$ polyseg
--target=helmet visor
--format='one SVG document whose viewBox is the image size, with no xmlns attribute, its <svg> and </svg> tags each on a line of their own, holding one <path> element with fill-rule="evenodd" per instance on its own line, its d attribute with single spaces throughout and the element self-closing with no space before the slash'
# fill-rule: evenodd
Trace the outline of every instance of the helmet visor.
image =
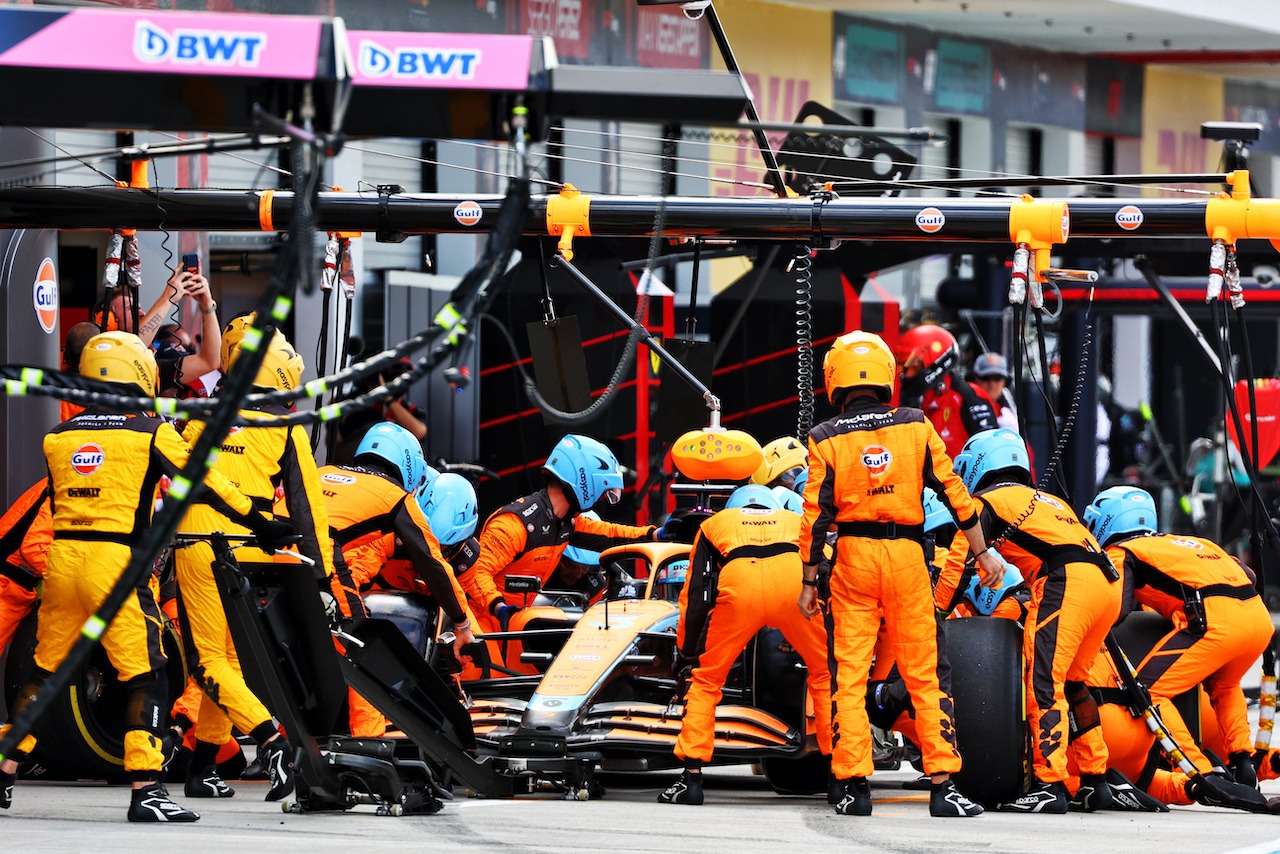
<svg viewBox="0 0 1280 854">
<path fill-rule="evenodd" d="M 621 497 L 621 488 L 612 488 L 606 490 L 604 494 L 609 504 L 613 505 L 618 503 Z"/>
<path fill-rule="evenodd" d="M 779 475 L 771 486 L 781 486 L 792 491 L 795 486 L 795 482 L 802 472 L 807 470 L 803 467 L 794 467 Z"/>
</svg>

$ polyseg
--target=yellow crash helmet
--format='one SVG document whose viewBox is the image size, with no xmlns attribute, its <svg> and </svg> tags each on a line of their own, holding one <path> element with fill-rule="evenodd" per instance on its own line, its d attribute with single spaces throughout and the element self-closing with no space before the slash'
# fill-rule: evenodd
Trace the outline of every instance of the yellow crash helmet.
<svg viewBox="0 0 1280 854">
<path fill-rule="evenodd" d="M 887 403 L 892 397 L 896 371 L 894 356 L 882 338 L 874 333 L 854 331 L 837 338 L 825 356 L 823 368 L 824 382 L 829 400 L 834 404 L 836 394 L 839 390 L 861 387 L 873 387 L 881 401 Z"/>
<path fill-rule="evenodd" d="M 248 314 L 233 318 L 226 324 L 222 332 L 221 337 L 220 366 L 224 373 L 229 370 L 231 353 L 244 337 L 246 329 L 252 325 L 256 318 L 256 311 Z"/>
<path fill-rule="evenodd" d="M 795 437 L 785 436 L 776 439 L 763 446 L 763 463 L 751 477 L 752 484 L 771 485 L 786 473 L 796 468 L 807 467 L 808 451 Z"/>
<path fill-rule="evenodd" d="M 279 390 L 292 390 L 299 385 L 304 366 L 304 361 L 283 334 L 276 330 L 267 347 L 263 360 L 253 384 L 258 387 Z M 225 369 L 230 370 L 243 350 L 238 341 L 229 354 L 230 362 Z"/>
<path fill-rule="evenodd" d="M 672 449 L 672 459 L 678 471 L 692 481 L 718 480 L 723 481 L 740 481 L 748 479 L 760 466 L 763 456 L 759 443 L 747 433 L 739 430 L 723 430 L 713 431 L 695 430 L 683 434 L 676 442 Z"/>
<path fill-rule="evenodd" d="M 134 386 L 143 396 L 155 396 L 157 387 L 158 367 L 152 351 L 134 334 L 120 331 L 110 331 L 94 335 L 86 344 L 80 358 L 79 371 L 82 376 L 96 380 Z"/>
</svg>

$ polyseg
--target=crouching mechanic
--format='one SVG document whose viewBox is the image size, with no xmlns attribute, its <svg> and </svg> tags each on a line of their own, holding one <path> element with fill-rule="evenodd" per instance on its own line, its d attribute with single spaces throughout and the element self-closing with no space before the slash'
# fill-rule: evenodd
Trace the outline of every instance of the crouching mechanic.
<svg viewBox="0 0 1280 854">
<path fill-rule="evenodd" d="M 1024 654 L 1030 665 L 1027 678 L 1028 718 L 1032 738 L 1034 782 L 1026 795 L 998 806 L 998 810 L 1034 813 L 1065 813 L 1070 808 L 1088 811 L 1113 807 L 1113 799 L 1106 781 L 1107 748 L 1098 724 L 1098 711 L 1085 682 L 1096 653 L 1121 614 L 1120 574 L 1065 502 L 1032 487 L 1024 440 L 1015 432 L 1002 429 L 974 435 L 955 459 L 955 469 L 981 505 L 980 520 L 985 537 L 998 538 L 1000 554 L 1021 572 L 1032 592 L 1025 623 Z M 1081 771 L 1081 786 L 1073 798 L 1066 785 L 1068 741 Z M 965 557 L 954 552 L 947 557 L 947 571 L 958 569 Z M 1078 728 L 1074 739 L 1069 739 L 1069 720 Z"/>
<path fill-rule="evenodd" d="M 390 534 L 396 536 L 430 594 L 455 626 L 454 652 L 461 658 L 462 647 L 475 641 L 462 594 L 456 590 L 452 572 L 415 496 L 424 484 L 428 467 L 416 438 L 404 428 L 385 421 L 370 427 L 356 449 L 354 466 L 325 466 L 319 470 L 335 553 L 332 591 L 342 615 L 348 619 L 362 619 L 368 616 L 351 575 L 346 556 Z M 351 735 L 377 738 L 385 733 L 385 719 L 351 689 L 349 693 Z"/>
<path fill-rule="evenodd" d="M 192 672 L 203 693 L 195 727 L 195 743 L 184 789 L 186 797 L 227 798 L 235 793 L 217 774 L 217 755 L 230 736 L 232 725 L 256 741 L 271 784 L 265 799 L 276 802 L 293 791 L 293 750 L 277 728 L 271 714 L 246 685 L 229 630 L 221 596 L 211 570 L 214 556 L 210 543 L 199 541 L 175 551 L 175 568 L 183 627 L 199 660 Z M 263 513 L 271 513 L 278 485 L 282 489 L 294 530 L 301 535 L 300 552 L 315 562 L 315 574 L 324 579 L 332 562 L 332 552 L 320 483 L 308 438 L 302 426 L 286 427 L 234 427 L 223 441 L 213 468 L 243 492 Z M 274 332 L 254 382 L 255 392 L 291 390 L 299 384 L 304 360 L 281 333 Z M 246 530 L 210 505 L 203 502 L 192 505 L 179 529 L 183 533 L 243 535 Z M 259 420 L 290 414 L 287 408 L 273 405 L 239 412 L 244 419 Z M 240 547 L 235 550 L 240 561 L 268 562 L 273 559 L 259 548 Z M 193 445 L 204 430 L 204 422 L 192 421 L 183 434 Z M 232 347 L 225 370 L 229 370 L 242 351 L 239 342 Z"/>
<path fill-rule="evenodd" d="M 681 616 L 677 631 L 676 673 L 681 683 L 688 683 L 681 727 L 674 753 L 685 763 L 682 776 L 657 797 L 661 803 L 703 804 L 702 764 L 711 760 L 715 739 L 715 712 L 729 670 L 750 639 L 763 627 L 776 627 L 802 657 L 808 670 L 808 690 L 816 716 L 818 743 L 823 756 L 829 757 L 832 749 L 830 689 L 825 630 L 820 623 L 806 619 L 790 604 L 800 597 L 803 575 L 797 541 L 802 518 L 780 508 L 768 487 L 753 484 L 736 489 L 723 510 L 703 522 L 695 538 L 686 581 L 679 598 Z"/>
<path fill-rule="evenodd" d="M 39 615 L 34 679 L 20 693 L 12 711 L 15 715 L 33 699 L 50 673 L 63 662 L 87 622 L 107 596 L 132 557 L 132 548 L 151 521 L 160 476 L 177 477 L 191 449 L 166 421 L 141 413 L 118 413 L 94 407 L 55 427 L 44 439 L 52 504 L 54 540 L 49 555 Z M 160 645 L 161 614 L 149 586 L 144 583 L 125 601 L 100 639 L 128 694 L 124 726 L 125 768 L 134 781 L 128 817 L 131 821 L 196 821 L 200 816 L 171 801 L 160 781 L 162 771 L 161 732 L 168 706 L 165 694 L 165 657 Z M 81 375 L 118 384 L 123 395 L 155 395 L 157 370 L 151 351 L 131 333 L 107 332 L 90 339 L 80 360 Z M 289 527 L 256 511 L 250 499 L 238 492 L 218 471 L 209 471 L 203 485 L 212 491 L 201 499 L 255 533 L 266 548 L 278 547 L 292 532 Z M 0 767 L 7 792 L 18 762 L 9 756 Z M 36 741 L 28 736 L 18 750 L 29 753 Z"/>
<path fill-rule="evenodd" d="M 508 604 L 499 586 L 507 575 L 534 575 L 544 584 L 558 566 L 562 553 L 571 545 L 594 551 L 638 541 L 658 541 L 659 528 L 632 526 L 592 519 L 583 515 L 604 497 L 612 505 L 621 497 L 622 475 L 616 458 L 604 444 L 587 436 L 568 434 L 558 442 L 541 470 L 547 482 L 546 488 L 502 507 L 488 518 L 480 535 L 481 558 L 459 578 L 470 599 L 472 608 L 486 631 L 505 631 L 512 616 L 519 610 L 514 600 Z"/>
<path fill-rule="evenodd" d="M 924 555 L 922 489 L 930 485 L 948 507 L 978 558 L 987 584 L 999 584 L 1004 566 L 989 552 L 977 521 L 977 506 L 951 468 L 943 442 L 919 409 L 889 407 L 894 381 L 894 358 L 882 339 L 872 333 L 852 332 L 837 339 L 824 359 L 824 379 L 830 400 L 842 414 L 816 426 L 809 434 L 809 466 L 799 543 L 805 581 L 797 603 L 805 617 L 815 616 L 817 576 L 828 529 L 834 525 L 838 532 L 826 624 L 832 671 L 834 749 L 831 767 L 840 787 L 837 814 L 870 815 L 872 804 L 867 776 L 873 771 L 866 693 L 867 678 L 883 613 L 887 641 L 912 697 L 925 772 L 931 776 L 930 813 L 935 816 L 975 816 L 984 810 L 958 792 L 949 775 L 962 767 L 955 741 L 949 667 Z"/>
<path fill-rule="evenodd" d="M 1131 589 L 1137 604 L 1152 608 L 1173 622 L 1173 630 L 1156 644 L 1136 669 L 1138 677 L 1156 701 L 1175 697 L 1203 682 L 1229 754 L 1227 764 L 1236 781 L 1251 787 L 1257 783 L 1251 758 L 1252 743 L 1241 679 L 1269 646 L 1274 631 L 1269 612 L 1243 567 L 1215 543 L 1194 536 L 1157 534 L 1156 506 L 1150 494 L 1140 488 L 1123 486 L 1101 491 L 1084 513 L 1084 521 L 1124 577 L 1126 589 Z M 1179 716 L 1165 721 L 1170 733 L 1196 767 L 1205 771 L 1213 766 L 1195 744 Z"/>
</svg>

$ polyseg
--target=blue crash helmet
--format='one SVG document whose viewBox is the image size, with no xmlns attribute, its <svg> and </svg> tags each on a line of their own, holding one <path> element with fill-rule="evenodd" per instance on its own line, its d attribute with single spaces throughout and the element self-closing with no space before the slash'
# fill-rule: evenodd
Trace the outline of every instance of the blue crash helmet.
<svg viewBox="0 0 1280 854">
<path fill-rule="evenodd" d="M 603 497 L 607 497 L 610 504 L 616 504 L 621 496 L 623 478 L 617 459 L 607 446 L 592 438 L 577 434 L 568 434 L 561 439 L 553 449 L 543 467 L 543 471 L 556 479 L 573 499 L 579 512 L 589 510 Z"/>
<path fill-rule="evenodd" d="M 775 510 L 780 509 L 780 505 L 769 487 L 757 484 L 749 484 L 736 488 L 726 503 L 726 509 L 753 507 Z"/>
<path fill-rule="evenodd" d="M 964 594 L 966 600 L 970 602 L 978 612 L 986 616 L 990 616 L 998 605 L 1017 587 L 1022 584 L 1024 580 L 1019 570 L 1010 564 L 1000 554 L 993 552 L 1005 566 L 1005 571 L 1002 583 L 999 588 L 984 588 L 979 585 L 980 577 L 978 572 L 974 573 Z"/>
<path fill-rule="evenodd" d="M 419 442 L 407 429 L 391 422 L 379 422 L 368 429 L 355 451 L 356 460 L 363 455 L 373 455 L 390 464 L 400 474 L 402 486 L 409 492 L 416 493 L 426 480 L 428 468 Z"/>
<path fill-rule="evenodd" d="M 442 547 L 459 543 L 471 536 L 477 527 L 478 518 L 476 493 L 471 483 L 460 475 L 452 473 L 437 474 L 416 497 L 431 530 Z"/>
<path fill-rule="evenodd" d="M 969 439 L 954 460 L 953 469 L 971 493 L 976 491 L 987 474 L 1008 468 L 1018 468 L 1026 473 L 1029 481 L 1030 475 L 1026 444 L 1017 432 L 1005 428 L 979 432 Z"/>
<path fill-rule="evenodd" d="M 589 566 L 598 566 L 600 562 L 600 552 L 589 550 L 571 545 L 566 548 L 561 556 L 573 562 Z M 599 515 L 593 511 L 589 511 L 580 515 L 597 520 L 600 519 Z"/>
<path fill-rule="evenodd" d="M 1101 491 L 1084 511 L 1083 521 L 1099 543 L 1105 546 L 1108 541 L 1123 535 L 1132 535 L 1157 531 L 1158 515 L 1153 497 L 1146 490 L 1129 486 L 1116 486 Z"/>
<path fill-rule="evenodd" d="M 803 499 L 800 494 L 784 486 L 773 487 L 771 491 L 780 508 L 791 511 L 799 515 L 803 515 Z"/>
<path fill-rule="evenodd" d="M 924 487 L 922 494 L 922 498 L 925 515 L 923 529 L 927 532 L 949 524 L 956 524 L 955 520 L 946 506 L 939 498 L 935 490 L 929 487 Z"/>
</svg>

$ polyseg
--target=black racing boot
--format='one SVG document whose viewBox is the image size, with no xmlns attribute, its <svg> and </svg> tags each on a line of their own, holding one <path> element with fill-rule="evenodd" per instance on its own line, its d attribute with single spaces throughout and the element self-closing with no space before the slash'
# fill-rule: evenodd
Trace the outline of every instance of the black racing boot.
<svg viewBox="0 0 1280 854">
<path fill-rule="evenodd" d="M 199 814 L 184 808 L 172 801 L 162 783 L 156 782 L 139 789 L 133 790 L 131 802 L 127 815 L 128 820 L 132 822 L 194 822 L 199 820 Z"/>
<path fill-rule="evenodd" d="M 844 787 L 842 783 L 828 767 L 828 780 L 827 803 L 833 806 L 840 802 L 844 792 Z"/>
<path fill-rule="evenodd" d="M 1078 791 L 1069 799 L 1069 809 L 1073 811 L 1090 812 L 1112 808 L 1113 802 L 1113 797 L 1105 774 L 1081 774 Z"/>
<path fill-rule="evenodd" d="M 11 774 L 0 772 L 0 809 L 9 809 L 12 802 L 13 791 L 17 776 L 16 772 Z"/>
<path fill-rule="evenodd" d="M 211 765 L 201 768 L 189 768 L 184 787 L 184 795 L 189 798 L 229 798 L 234 796 L 235 790 L 226 783 L 219 774 L 216 767 Z"/>
<path fill-rule="evenodd" d="M 264 799 L 268 801 L 279 801 L 294 791 L 295 775 L 293 758 L 294 754 L 293 748 L 285 738 L 281 736 L 259 747 L 259 755 L 267 770 L 270 787 Z"/>
<path fill-rule="evenodd" d="M 1065 785 L 1060 782 L 1046 783 L 1036 780 L 1027 793 L 1011 801 L 998 804 L 995 808 L 998 811 L 1032 813 L 1066 814 L 1068 810 L 1068 793 Z"/>
<path fill-rule="evenodd" d="M 872 812 L 872 802 L 869 783 L 865 777 L 854 777 L 838 781 L 841 786 L 841 797 L 835 805 L 835 812 L 840 815 L 869 816 Z"/>
<path fill-rule="evenodd" d="M 1256 772 L 1251 755 L 1248 751 L 1239 751 L 1230 754 L 1228 758 L 1228 769 L 1235 781 L 1239 784 L 1255 788 L 1259 785 Z"/>
<path fill-rule="evenodd" d="M 948 778 L 945 782 L 931 785 L 930 796 L 930 815 L 936 817 L 970 817 L 980 815 L 984 812 L 984 808 L 980 805 L 971 801 L 958 790 L 952 780 Z"/>
<path fill-rule="evenodd" d="M 679 778 L 658 795 L 657 800 L 661 803 L 669 803 L 695 805 L 701 805 L 704 801 L 701 772 L 695 772 L 685 769 L 681 774 Z"/>
<path fill-rule="evenodd" d="M 1169 812 L 1169 807 L 1159 800 L 1141 789 L 1133 783 L 1119 771 L 1115 769 L 1108 769 L 1106 779 L 1112 795 L 1112 804 L 1111 809 L 1126 811 Z"/>
</svg>

